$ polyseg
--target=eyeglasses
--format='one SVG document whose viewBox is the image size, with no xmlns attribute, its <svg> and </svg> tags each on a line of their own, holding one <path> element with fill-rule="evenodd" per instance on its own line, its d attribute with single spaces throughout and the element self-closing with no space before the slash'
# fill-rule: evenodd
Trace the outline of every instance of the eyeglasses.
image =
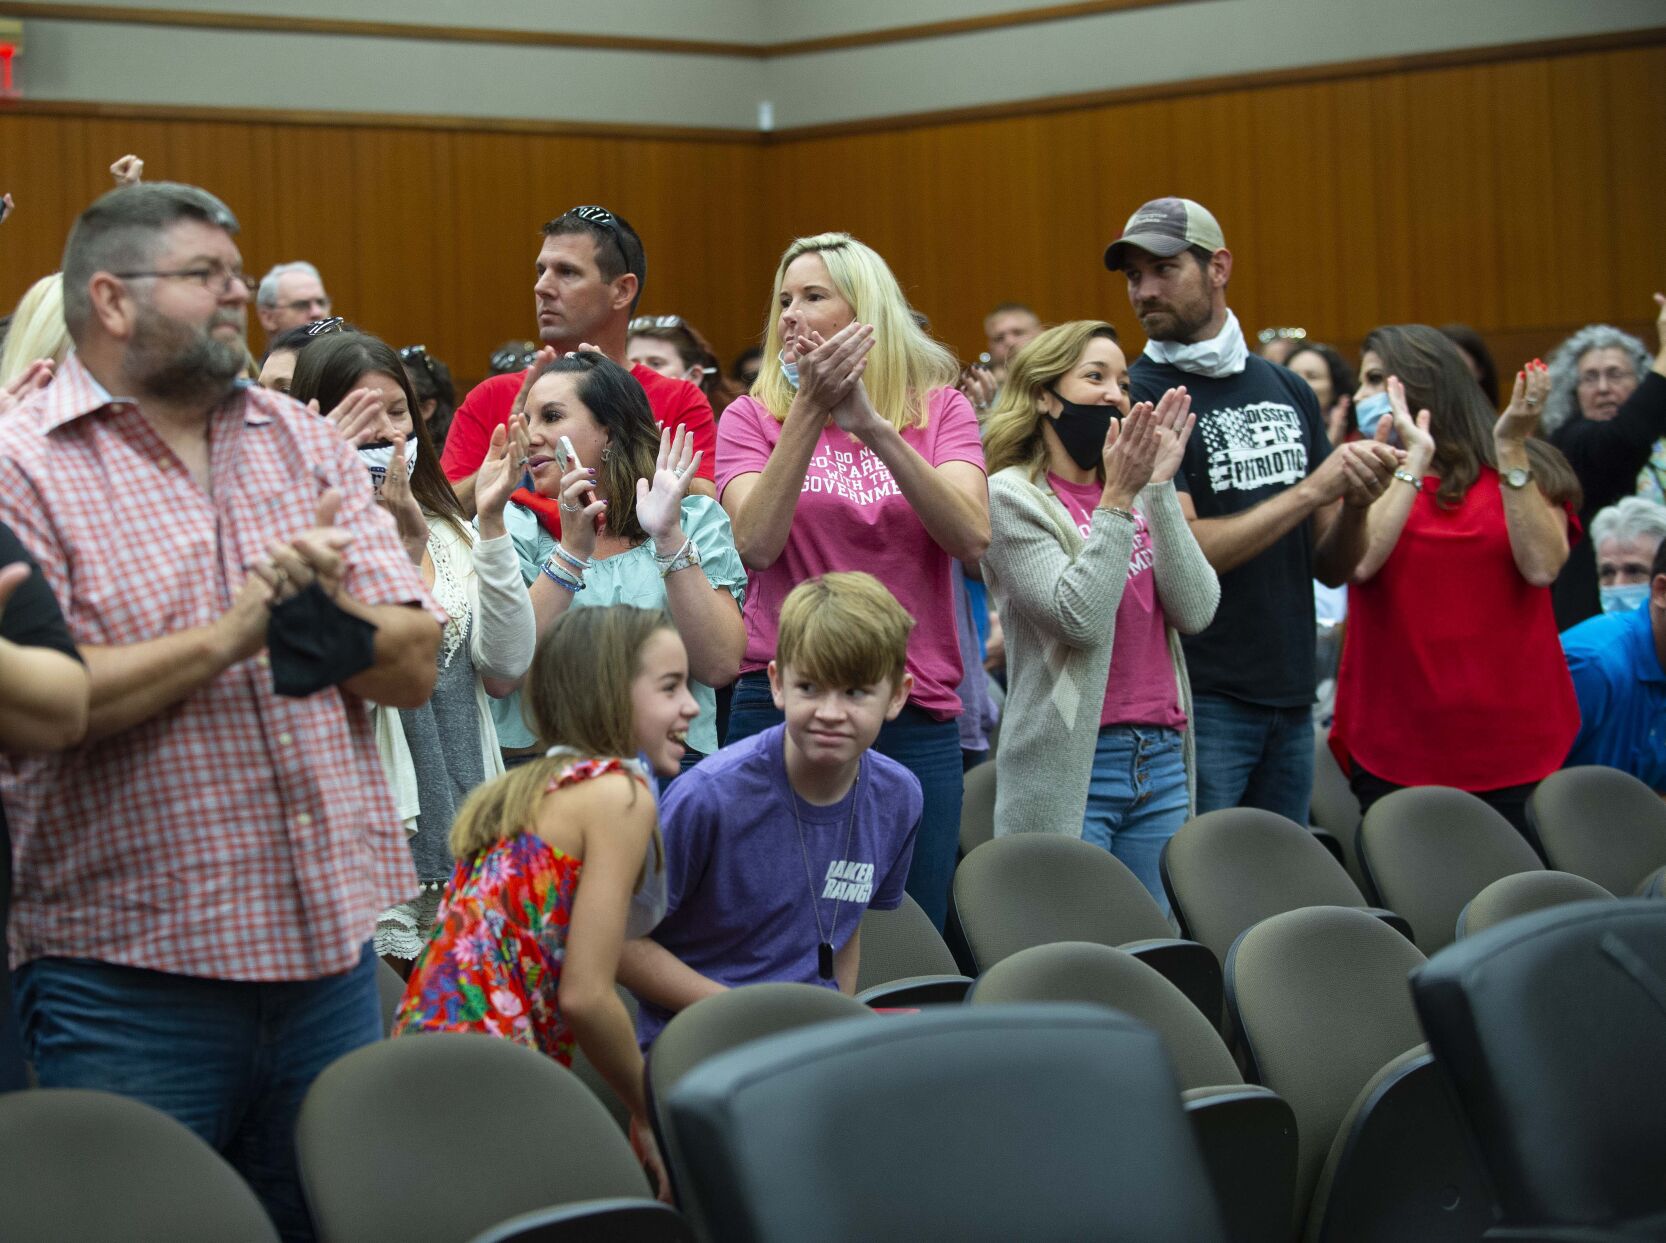
<svg viewBox="0 0 1666 1243">
<path fill-rule="evenodd" d="M 314 337 L 347 331 L 346 322 L 343 317 L 336 316 L 326 319 L 319 320 L 306 325 L 306 332 L 309 337 Z"/>
<path fill-rule="evenodd" d="M 259 284 L 240 269 L 228 269 L 217 266 L 201 268 L 168 271 L 162 270 L 138 271 L 112 273 L 117 277 L 125 280 L 138 279 L 183 279 L 193 281 L 223 297 L 236 285 L 241 285 L 248 294 L 253 295 Z"/>
<path fill-rule="evenodd" d="M 628 332 L 633 333 L 652 330 L 681 329 L 686 327 L 684 320 L 679 315 L 661 315 L 659 316 L 642 316 L 632 319 L 628 325 Z"/>
<path fill-rule="evenodd" d="M 398 352 L 400 360 L 408 365 L 419 363 L 432 386 L 439 387 L 433 364 L 424 345 L 419 344 L 400 348 Z"/>
<path fill-rule="evenodd" d="M 1636 382 L 1636 373 L 1615 367 L 1599 371 L 1580 372 L 1577 381 L 1578 388 L 1593 389 L 1605 384 L 1611 388 L 1619 388 L 1629 381 Z"/>
</svg>

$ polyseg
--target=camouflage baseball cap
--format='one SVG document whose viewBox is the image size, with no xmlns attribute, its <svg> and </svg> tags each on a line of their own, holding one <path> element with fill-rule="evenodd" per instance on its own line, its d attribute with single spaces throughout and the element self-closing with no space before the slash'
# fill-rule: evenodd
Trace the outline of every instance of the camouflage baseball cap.
<svg viewBox="0 0 1666 1243">
<path fill-rule="evenodd" d="M 1134 246 L 1159 256 L 1170 257 L 1194 245 L 1212 252 L 1225 248 L 1224 236 L 1216 219 L 1206 208 L 1192 200 L 1175 197 L 1164 197 L 1147 202 L 1130 217 L 1118 238 L 1106 248 L 1104 258 L 1105 266 L 1114 272 L 1124 267 L 1126 246 Z"/>
</svg>

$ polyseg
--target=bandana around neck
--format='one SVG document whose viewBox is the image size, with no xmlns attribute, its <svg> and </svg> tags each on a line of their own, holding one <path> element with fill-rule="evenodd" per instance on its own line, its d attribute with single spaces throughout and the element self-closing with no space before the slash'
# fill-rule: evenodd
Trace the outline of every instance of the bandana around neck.
<svg viewBox="0 0 1666 1243">
<path fill-rule="evenodd" d="M 1144 353 L 1156 361 L 1169 364 L 1185 372 L 1213 378 L 1221 378 L 1242 372 L 1246 365 L 1248 351 L 1243 333 L 1234 313 L 1228 308 L 1225 321 L 1219 333 L 1207 340 L 1191 343 L 1148 341 Z"/>
</svg>

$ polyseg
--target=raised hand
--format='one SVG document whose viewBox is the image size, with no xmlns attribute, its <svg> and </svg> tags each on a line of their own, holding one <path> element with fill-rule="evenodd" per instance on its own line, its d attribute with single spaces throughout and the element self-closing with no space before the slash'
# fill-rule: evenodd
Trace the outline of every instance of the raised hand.
<svg viewBox="0 0 1666 1243">
<path fill-rule="evenodd" d="M 0 389 L 0 417 L 4 417 L 52 382 L 55 372 L 55 364 L 50 358 L 35 359 L 12 382 Z"/>
<path fill-rule="evenodd" d="M 594 552 L 599 529 L 605 524 L 608 502 L 596 495 L 597 474 L 595 470 L 584 466 L 575 453 L 571 467 L 560 479 L 557 495 L 561 516 L 561 545 L 580 560 L 588 560 Z"/>
<path fill-rule="evenodd" d="M 475 491 L 476 511 L 481 520 L 483 536 L 487 523 L 498 523 L 509 498 L 524 475 L 529 454 L 528 436 L 524 416 L 516 412 L 510 416 L 508 423 L 495 429 L 476 479 Z"/>
<path fill-rule="evenodd" d="M 328 418 L 342 437 L 355 448 L 391 441 L 397 433 L 387 413 L 384 399 L 379 392 L 366 388 L 354 389 L 330 411 Z M 307 405 L 315 414 L 319 413 L 318 399 L 312 399 Z"/>
<path fill-rule="evenodd" d="M 1421 479 L 1433 461 L 1435 442 L 1430 432 L 1431 412 L 1423 408 L 1414 420 L 1406 400 L 1403 382 L 1396 376 L 1390 376 L 1385 386 L 1390 400 L 1392 419 L 1379 420 L 1373 439 L 1386 445 L 1391 431 L 1395 434 L 1406 453 L 1407 470 Z"/>
<path fill-rule="evenodd" d="M 1352 399 L 1350 395 L 1342 394 L 1334 401 L 1326 415 L 1326 425 L 1327 437 L 1333 447 L 1345 443 L 1352 424 Z"/>
<path fill-rule="evenodd" d="M 1153 410 L 1153 424 L 1158 447 L 1149 483 L 1162 485 L 1169 483 L 1177 472 L 1184 456 L 1185 449 L 1196 421 L 1196 415 L 1191 410 L 1191 397 L 1183 386 L 1166 391 Z"/>
<path fill-rule="evenodd" d="M 655 470 L 652 480 L 638 479 L 636 486 L 636 515 L 643 529 L 655 543 L 657 551 L 664 557 L 675 553 L 682 542 L 681 507 L 698 466 L 702 454 L 693 450 L 693 438 L 680 423 L 673 436 L 669 429 L 662 428 Z"/>
<path fill-rule="evenodd" d="M 401 542 L 414 564 L 421 564 L 430 535 L 423 510 L 411 490 L 408 470 L 404 456 L 406 437 L 396 432 L 392 438 L 392 446 L 385 478 L 379 492 L 378 500 L 394 517 Z"/>
<path fill-rule="evenodd" d="M 874 343 L 872 326 L 853 321 L 824 341 L 818 334 L 797 337 L 785 347 L 785 353 L 796 356 L 799 369 L 799 397 L 811 409 L 829 415 L 847 397 L 865 369 L 867 359 Z"/>
<path fill-rule="evenodd" d="M 120 157 L 111 165 L 109 170 L 118 188 L 139 184 L 142 179 L 144 160 L 135 154 L 128 154 Z"/>
<path fill-rule="evenodd" d="M 511 405 L 511 414 L 522 414 L 531 389 L 535 381 L 545 367 L 562 355 L 552 347 L 544 346 L 536 352 L 514 400 Z"/>
<path fill-rule="evenodd" d="M 982 411 L 989 408 L 995 397 L 998 387 L 995 377 L 989 369 L 980 365 L 973 364 L 962 371 L 955 387 L 969 400 L 976 410 Z"/>
<path fill-rule="evenodd" d="M 1495 424 L 1493 434 L 1496 443 L 1524 443 L 1536 430 L 1545 398 L 1550 388 L 1549 368 L 1541 360 L 1533 359 L 1516 375 L 1510 402 Z"/>
<path fill-rule="evenodd" d="M 1150 403 L 1142 402 L 1133 407 L 1124 419 L 1111 418 L 1101 458 L 1105 476 L 1102 504 L 1128 510 L 1138 494 L 1151 479 L 1160 446 L 1155 425 L 1154 409 Z"/>
</svg>

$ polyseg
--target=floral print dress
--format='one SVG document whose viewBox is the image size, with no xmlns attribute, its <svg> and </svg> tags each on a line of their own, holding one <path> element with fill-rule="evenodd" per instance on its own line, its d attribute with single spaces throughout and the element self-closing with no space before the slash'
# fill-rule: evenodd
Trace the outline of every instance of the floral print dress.
<svg viewBox="0 0 1666 1243">
<path fill-rule="evenodd" d="M 392 1034 L 433 1031 L 479 1032 L 511 1039 L 570 1065 L 575 1040 L 559 1011 L 557 1000 L 571 912 L 583 862 L 551 847 L 534 833 L 523 831 L 500 841 L 457 865 L 437 911 L 435 926 L 412 970 Z M 550 791 L 616 771 L 634 774 L 632 766 L 618 759 L 585 759 L 572 764 L 549 782 Z"/>
</svg>

